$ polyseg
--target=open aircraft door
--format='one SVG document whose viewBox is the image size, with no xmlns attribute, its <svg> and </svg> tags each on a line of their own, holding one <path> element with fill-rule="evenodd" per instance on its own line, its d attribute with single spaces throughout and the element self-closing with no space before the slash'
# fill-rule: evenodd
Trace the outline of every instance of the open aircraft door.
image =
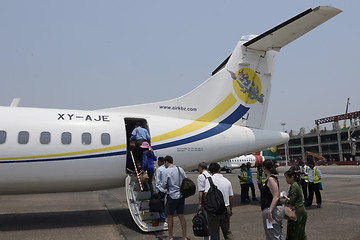
<svg viewBox="0 0 360 240">
<path fill-rule="evenodd" d="M 144 186 L 140 183 L 139 169 L 137 169 L 130 145 L 130 139 L 131 133 L 135 126 L 136 122 L 141 122 L 144 128 L 149 129 L 147 123 L 145 119 L 129 118 L 125 118 L 125 122 L 127 137 L 127 159 L 126 170 L 128 174 L 125 181 L 126 195 L 128 207 L 130 211 L 132 217 L 134 221 L 141 230 L 145 232 L 162 231 L 168 229 L 166 222 L 160 222 L 160 216 L 158 212 L 150 212 L 149 204 L 151 196 L 151 192 L 148 190 L 144 190 Z"/>
</svg>

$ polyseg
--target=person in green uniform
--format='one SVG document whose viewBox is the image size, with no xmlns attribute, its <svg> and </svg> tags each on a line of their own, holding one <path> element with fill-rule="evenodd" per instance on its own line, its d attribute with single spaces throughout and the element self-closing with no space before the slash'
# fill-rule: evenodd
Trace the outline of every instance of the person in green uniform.
<svg viewBox="0 0 360 240">
<path fill-rule="evenodd" d="M 295 206 L 296 209 L 297 221 L 288 220 L 287 230 L 287 234 L 286 239 L 289 240 L 306 240 L 305 226 L 307 219 L 307 213 L 305 207 L 303 203 L 303 198 L 302 194 L 301 189 L 298 183 L 299 177 L 297 173 L 292 170 L 288 170 L 290 171 L 285 172 L 286 181 L 290 186 L 289 192 L 288 196 L 282 196 L 287 199 L 291 205 Z"/>
</svg>

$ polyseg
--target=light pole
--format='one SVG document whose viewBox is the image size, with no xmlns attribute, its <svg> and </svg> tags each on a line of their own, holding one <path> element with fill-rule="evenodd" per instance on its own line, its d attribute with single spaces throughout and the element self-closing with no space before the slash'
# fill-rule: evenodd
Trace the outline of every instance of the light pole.
<svg viewBox="0 0 360 240">
<path fill-rule="evenodd" d="M 285 163 L 287 167 L 288 165 L 288 147 L 286 142 L 284 146 L 285 148 Z M 286 124 L 287 123 L 284 122 L 280 123 L 283 128 L 283 132 L 285 132 L 285 128 Z"/>
</svg>

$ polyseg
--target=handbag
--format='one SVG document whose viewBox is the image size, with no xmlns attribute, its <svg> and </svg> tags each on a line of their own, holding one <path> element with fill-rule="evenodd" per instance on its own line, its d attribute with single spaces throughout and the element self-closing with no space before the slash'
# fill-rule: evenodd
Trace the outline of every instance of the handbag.
<svg viewBox="0 0 360 240">
<path fill-rule="evenodd" d="M 288 204 L 284 205 L 285 212 L 284 216 L 284 220 L 285 219 L 293 221 L 297 221 L 296 209 L 295 206 L 289 205 L 291 204 Z"/>
<path fill-rule="evenodd" d="M 185 178 L 183 174 L 181 172 L 178 166 L 177 168 L 178 170 L 180 175 L 183 179 L 183 181 L 181 183 L 180 190 L 183 196 L 183 198 L 187 198 L 195 194 L 196 190 L 196 187 L 194 183 L 191 179 L 187 178 Z"/>
<path fill-rule="evenodd" d="M 164 201 L 156 197 L 152 197 L 149 202 L 149 208 L 150 206 L 149 212 L 165 212 Z"/>
<path fill-rule="evenodd" d="M 322 182 L 319 182 L 319 190 L 324 190 L 324 188 Z"/>
</svg>

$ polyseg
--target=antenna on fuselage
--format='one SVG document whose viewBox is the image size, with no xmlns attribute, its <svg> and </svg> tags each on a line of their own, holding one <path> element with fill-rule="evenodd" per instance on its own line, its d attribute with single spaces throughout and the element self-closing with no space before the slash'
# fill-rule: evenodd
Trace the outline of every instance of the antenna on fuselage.
<svg viewBox="0 0 360 240">
<path fill-rule="evenodd" d="M 18 107 L 19 104 L 21 100 L 21 98 L 14 98 L 11 103 L 10 106 L 11 107 Z"/>
</svg>

